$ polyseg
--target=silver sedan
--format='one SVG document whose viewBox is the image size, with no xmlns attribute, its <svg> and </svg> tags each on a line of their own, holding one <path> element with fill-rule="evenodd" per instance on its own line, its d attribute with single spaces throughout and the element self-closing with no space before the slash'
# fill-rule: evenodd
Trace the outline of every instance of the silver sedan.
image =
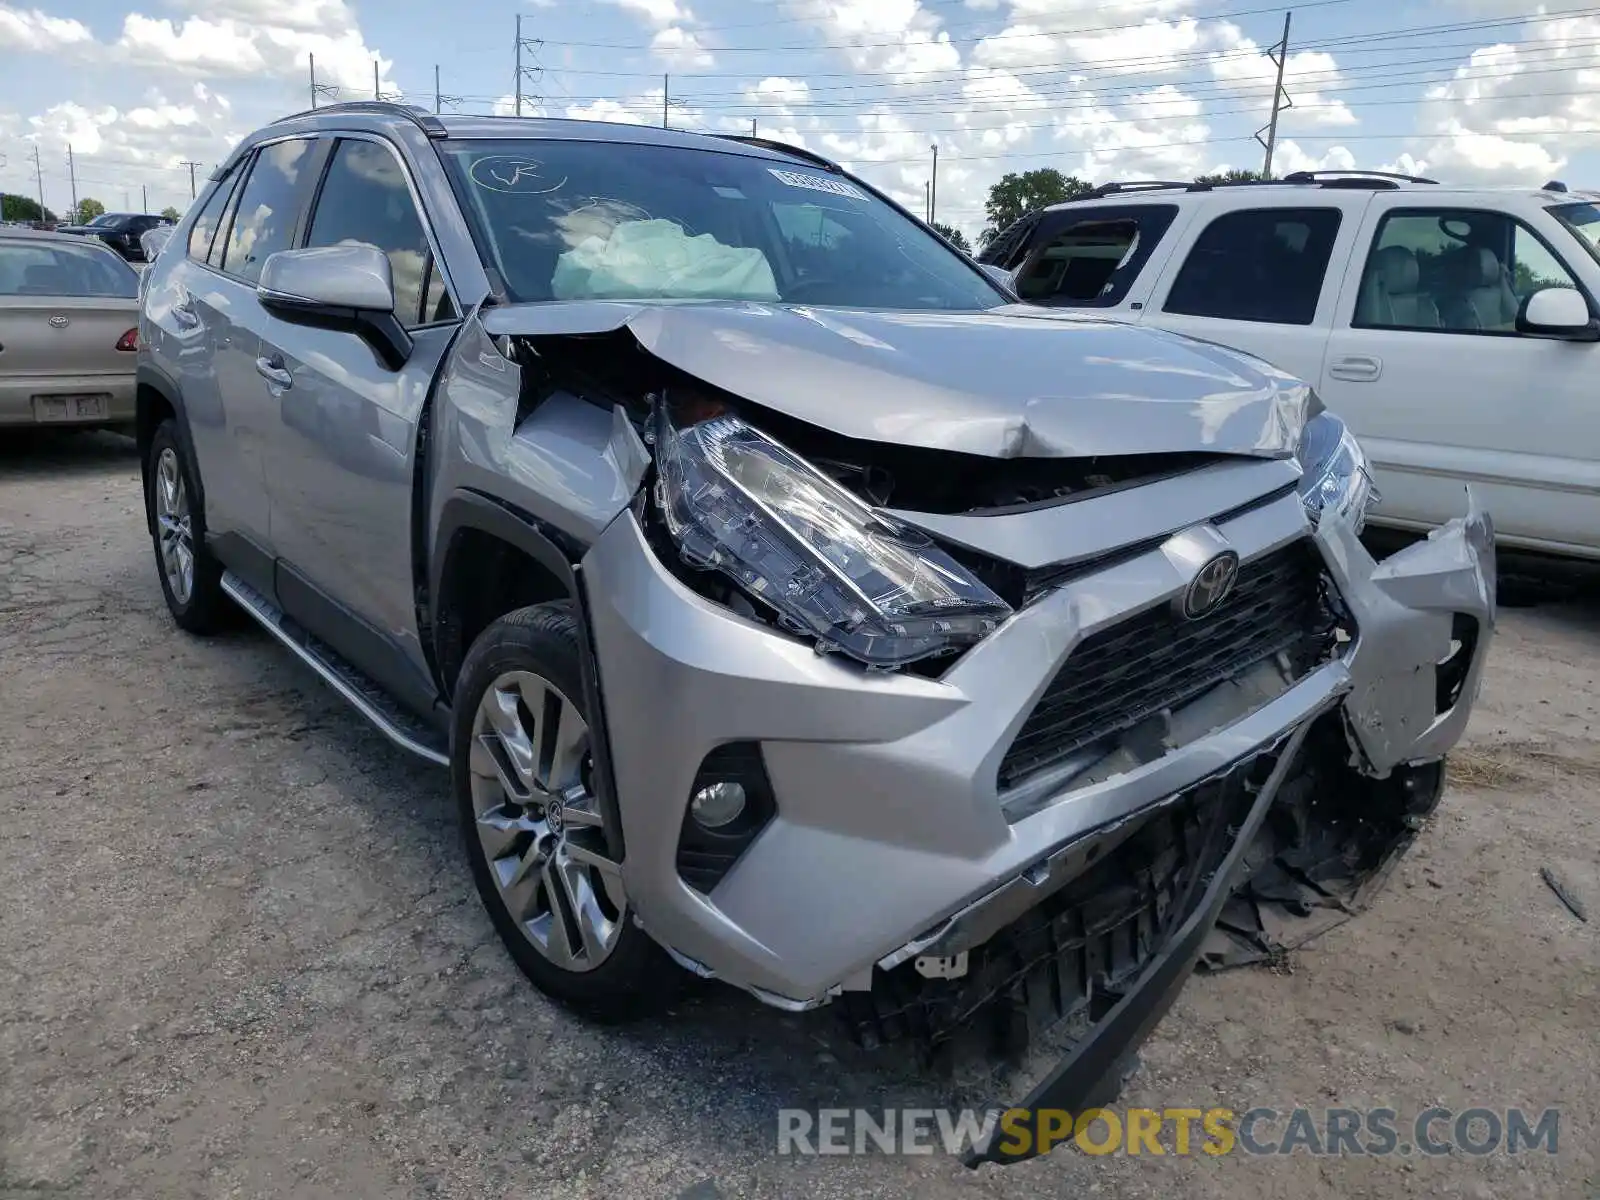
<svg viewBox="0 0 1600 1200">
<path fill-rule="evenodd" d="M 37 425 L 110 426 L 133 423 L 135 408 L 135 369 L 138 323 L 138 273 L 110 249 L 69 235 L 0 227 L 0 428 Z"/>
</svg>

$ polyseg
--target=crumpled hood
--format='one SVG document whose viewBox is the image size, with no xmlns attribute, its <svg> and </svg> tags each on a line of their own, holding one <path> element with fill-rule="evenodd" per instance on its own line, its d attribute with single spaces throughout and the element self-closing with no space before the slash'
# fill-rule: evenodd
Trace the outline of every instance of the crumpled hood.
<svg viewBox="0 0 1600 1200">
<path fill-rule="evenodd" d="M 1293 453 L 1314 400 L 1305 384 L 1246 354 L 1154 329 L 1020 305 L 979 313 L 863 311 L 763 303 L 662 303 L 583 301 L 486 308 L 480 317 L 487 333 L 531 336 L 606 333 L 626 326 L 647 352 L 701 380 L 763 406 L 848 437 L 1000 457 L 1064 457 L 1202 451 L 1274 458 Z"/>
</svg>

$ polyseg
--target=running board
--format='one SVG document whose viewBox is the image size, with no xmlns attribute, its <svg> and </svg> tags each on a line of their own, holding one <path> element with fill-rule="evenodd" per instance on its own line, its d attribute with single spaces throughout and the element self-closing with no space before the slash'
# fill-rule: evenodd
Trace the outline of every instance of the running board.
<svg viewBox="0 0 1600 1200">
<path fill-rule="evenodd" d="M 399 706 L 385 691 L 328 645 L 302 628 L 241 578 L 229 571 L 222 576 L 221 589 L 268 632 L 304 662 L 394 744 L 438 766 L 449 766 L 447 741 L 443 735 Z"/>
</svg>

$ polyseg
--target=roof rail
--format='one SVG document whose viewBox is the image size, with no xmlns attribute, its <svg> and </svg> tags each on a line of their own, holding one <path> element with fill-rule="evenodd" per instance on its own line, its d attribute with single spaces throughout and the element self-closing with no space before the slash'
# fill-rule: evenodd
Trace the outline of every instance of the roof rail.
<svg viewBox="0 0 1600 1200">
<path fill-rule="evenodd" d="M 843 173 L 843 169 L 832 160 L 808 150 L 771 139 L 748 135 L 736 134 L 712 134 L 717 138 L 789 155 L 808 161 L 835 173 Z"/>
<path fill-rule="evenodd" d="M 341 101 L 281 117 L 274 124 L 281 123 L 307 116 L 335 113 L 363 114 L 404 118 L 410 121 L 431 138 L 441 139 L 448 136 L 446 129 L 438 117 L 419 107 L 391 101 Z"/>
<path fill-rule="evenodd" d="M 1403 182 L 1416 184 L 1437 185 L 1438 181 L 1434 179 L 1383 171 L 1351 169 L 1319 169 L 1291 172 L 1283 176 L 1280 182 L 1291 183 L 1332 181 L 1333 186 L 1361 186 L 1362 180 L 1386 181 L 1392 184 Z M 1353 182 L 1340 184 L 1343 179 Z"/>
<path fill-rule="evenodd" d="M 1091 200 L 1128 192 L 1152 190 L 1167 190 L 1174 189 L 1193 190 L 1195 185 L 1190 181 L 1134 180 L 1132 181 L 1114 181 L 1096 187 L 1070 199 L 1077 200 Z"/>
</svg>

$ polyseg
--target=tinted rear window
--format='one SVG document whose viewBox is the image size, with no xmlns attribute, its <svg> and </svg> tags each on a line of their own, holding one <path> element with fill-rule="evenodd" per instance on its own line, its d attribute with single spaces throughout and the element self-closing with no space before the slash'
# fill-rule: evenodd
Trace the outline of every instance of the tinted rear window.
<svg viewBox="0 0 1600 1200">
<path fill-rule="evenodd" d="M 137 295 L 138 274 L 113 254 L 99 249 L 66 245 L 44 245 L 16 240 L 0 240 L 0 296 L 96 296 L 133 298 Z"/>
</svg>

